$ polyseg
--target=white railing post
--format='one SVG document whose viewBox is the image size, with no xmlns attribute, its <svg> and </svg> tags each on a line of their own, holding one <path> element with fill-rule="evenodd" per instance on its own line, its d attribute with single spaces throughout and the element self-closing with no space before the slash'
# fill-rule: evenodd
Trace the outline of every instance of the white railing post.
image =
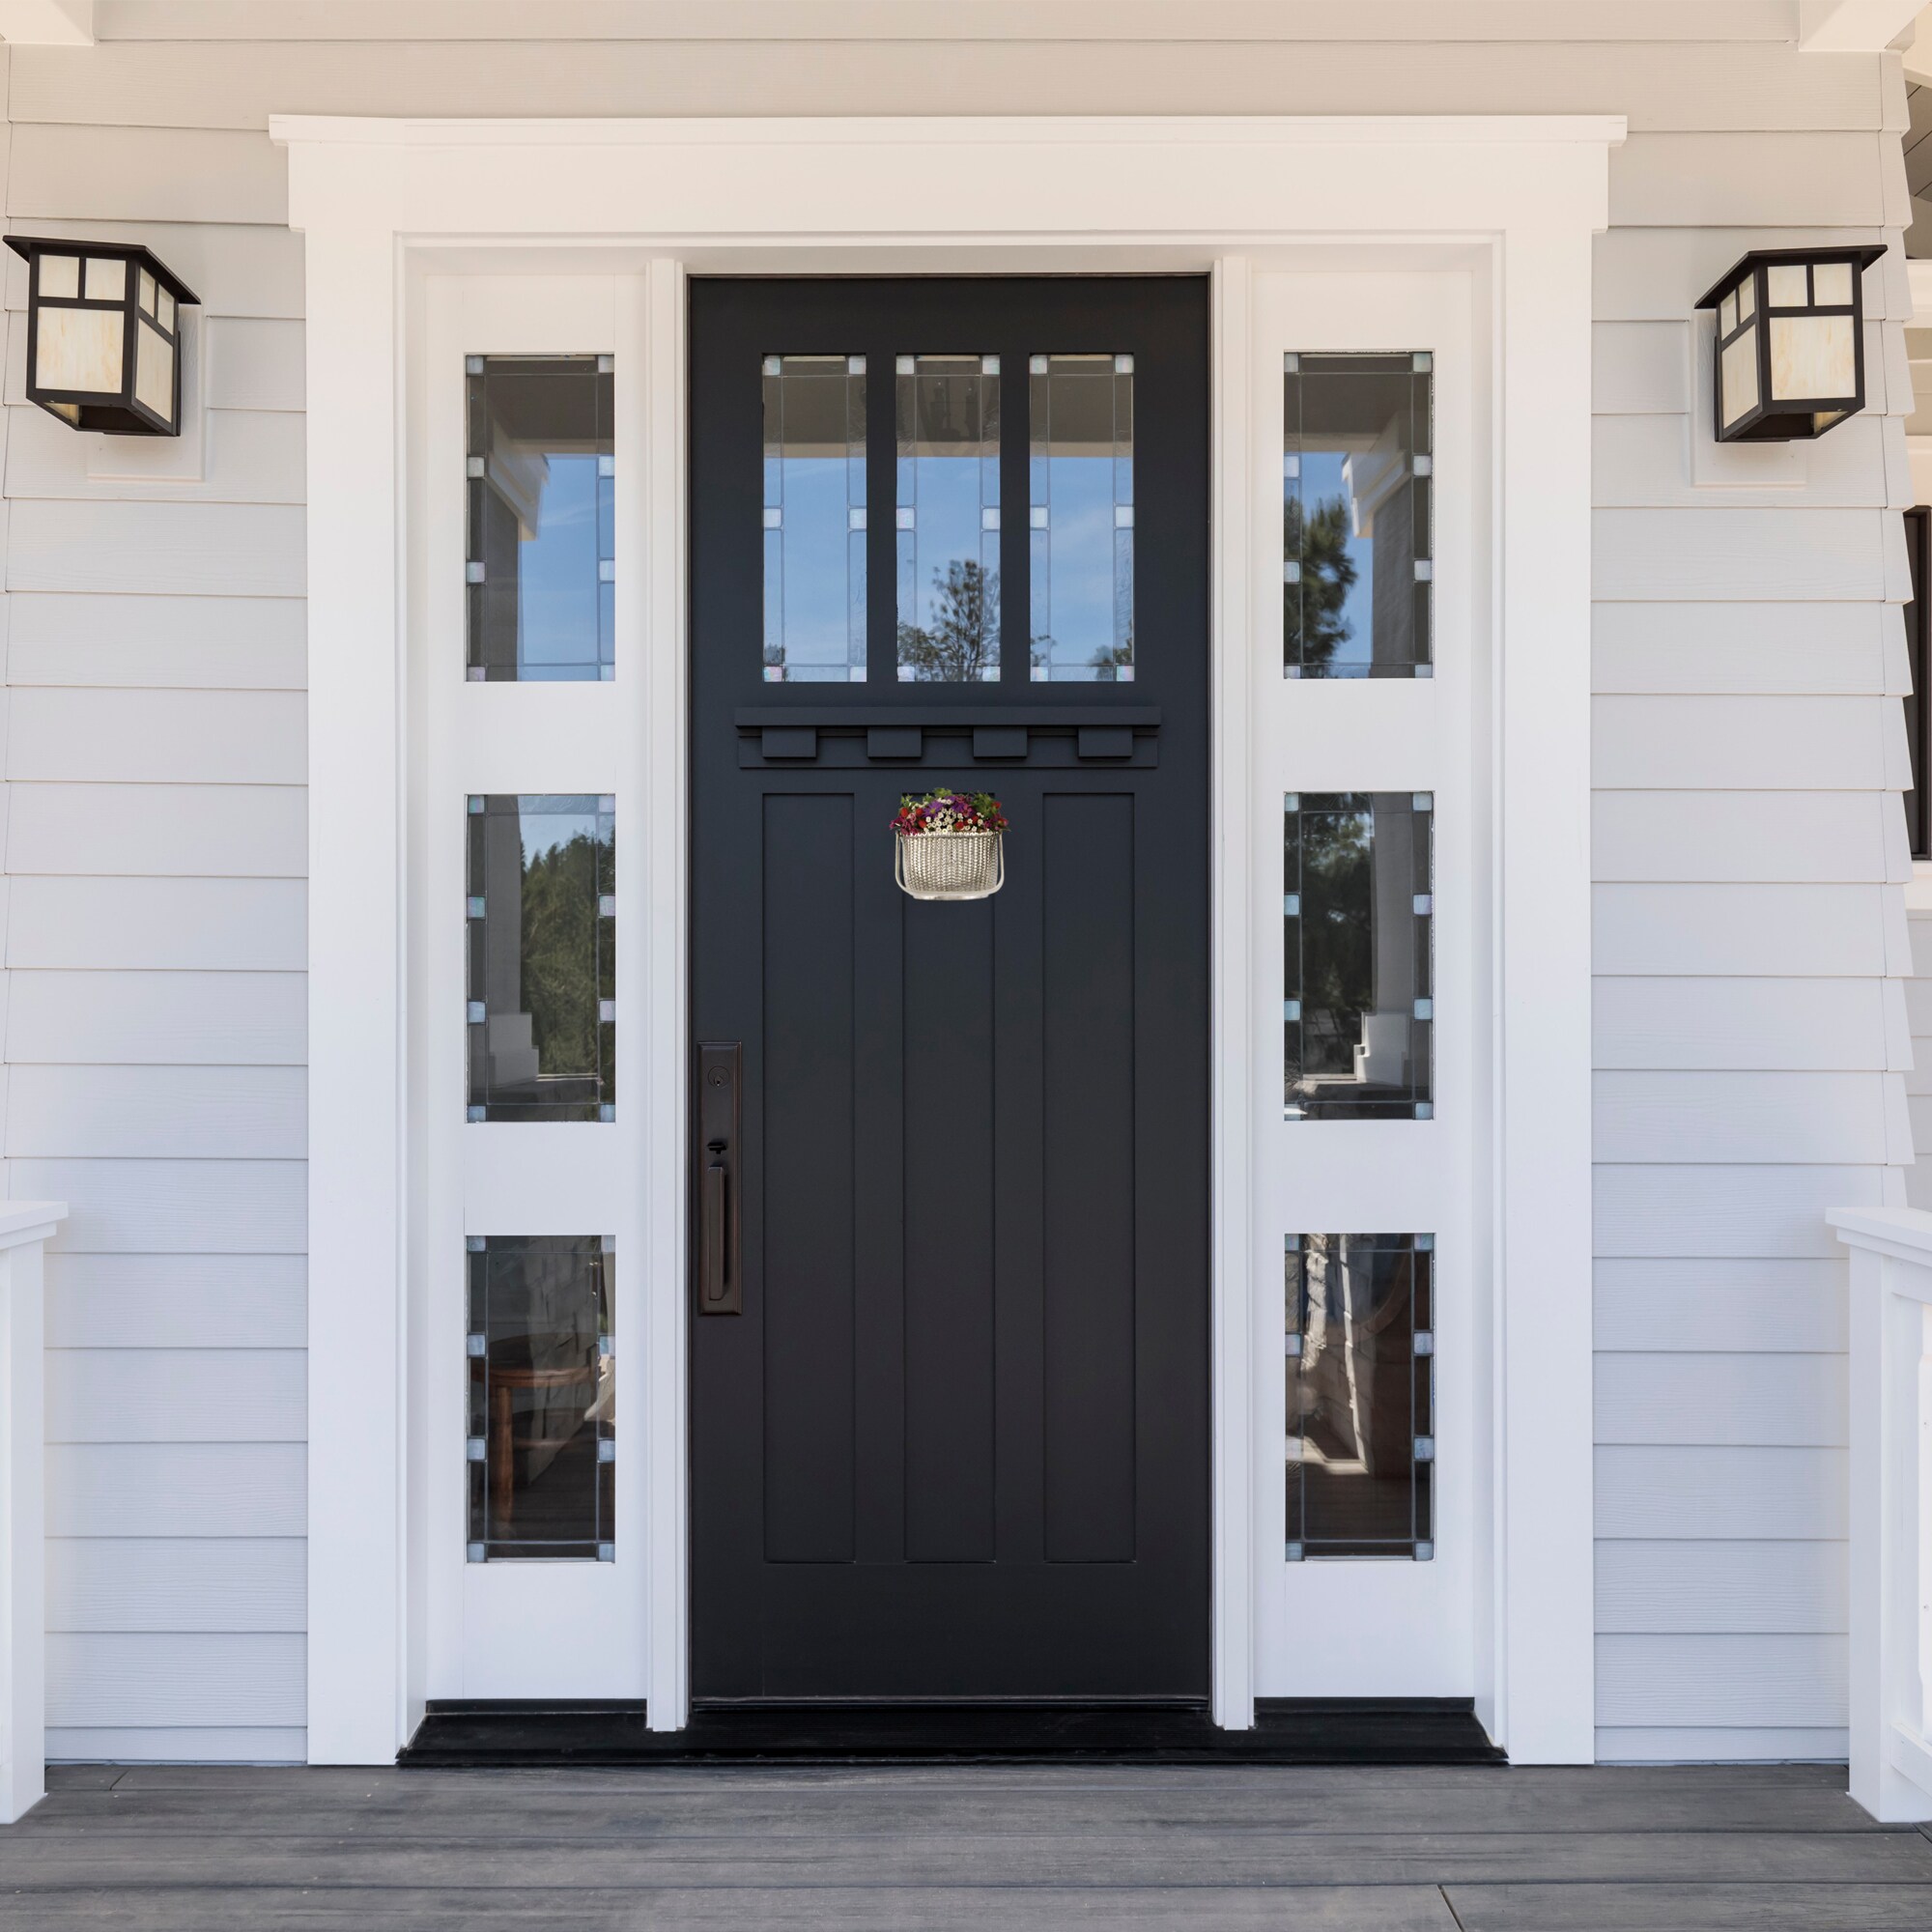
<svg viewBox="0 0 1932 1932">
<path fill-rule="evenodd" d="M 42 1202 L 0 1202 L 0 1825 L 14 1823 L 44 1795 L 44 1492 L 43 1245 L 67 1212 L 65 1205 Z"/>
<path fill-rule="evenodd" d="M 1932 1212 L 1902 1208 L 1842 1209 L 1827 1217 L 1850 1252 L 1850 1794 L 1875 1817 L 1891 1823 L 1932 1818 Z"/>
</svg>

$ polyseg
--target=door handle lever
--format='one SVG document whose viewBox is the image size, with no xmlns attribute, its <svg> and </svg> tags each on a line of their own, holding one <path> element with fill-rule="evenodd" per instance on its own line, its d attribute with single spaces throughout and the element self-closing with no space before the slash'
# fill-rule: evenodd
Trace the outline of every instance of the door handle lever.
<svg viewBox="0 0 1932 1932">
<path fill-rule="evenodd" d="M 698 1049 L 696 1132 L 702 1153 L 697 1172 L 697 1312 L 702 1316 L 737 1315 L 743 1312 L 742 1256 L 739 1199 L 735 1169 L 741 1144 L 741 1045 L 735 1042 L 703 1042 Z"/>
</svg>

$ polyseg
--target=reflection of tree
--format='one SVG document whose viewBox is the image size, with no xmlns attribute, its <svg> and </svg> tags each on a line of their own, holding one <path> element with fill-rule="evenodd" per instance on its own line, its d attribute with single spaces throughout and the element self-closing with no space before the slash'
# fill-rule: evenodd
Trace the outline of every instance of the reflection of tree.
<svg viewBox="0 0 1932 1932">
<path fill-rule="evenodd" d="M 1342 495 L 1318 501 L 1312 513 L 1305 512 L 1299 495 L 1288 498 L 1285 515 L 1285 556 L 1301 559 L 1298 593 L 1285 597 L 1287 661 L 1317 674 L 1326 673 L 1339 647 L 1352 637 L 1352 628 L 1342 612 L 1357 579 L 1357 567 L 1348 550 L 1350 528 L 1347 500 Z"/>
<path fill-rule="evenodd" d="M 526 860 L 522 888 L 523 1005 L 529 1016 L 541 1074 L 586 1073 L 598 1068 L 599 878 L 611 866 L 611 849 L 585 831 Z"/>
<path fill-rule="evenodd" d="M 997 675 L 999 659 L 999 573 L 986 573 L 977 560 L 954 559 L 942 574 L 935 568 L 932 622 L 929 629 L 899 621 L 897 632 L 897 664 L 911 668 L 917 681 L 967 682 Z"/>
<path fill-rule="evenodd" d="M 1371 917 L 1373 845 L 1371 817 L 1365 812 L 1306 814 L 1301 824 L 1301 944 L 1304 1012 L 1324 1015 L 1346 1044 L 1358 1040 L 1360 1016 L 1374 1006 Z"/>
</svg>

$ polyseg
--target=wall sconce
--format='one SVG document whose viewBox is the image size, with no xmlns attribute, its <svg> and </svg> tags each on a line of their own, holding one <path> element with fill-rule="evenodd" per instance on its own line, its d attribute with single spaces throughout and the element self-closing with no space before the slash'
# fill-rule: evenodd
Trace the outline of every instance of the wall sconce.
<svg viewBox="0 0 1932 1932">
<path fill-rule="evenodd" d="M 129 436 L 174 437 L 180 433 L 181 399 L 180 305 L 199 305 L 194 293 L 145 246 L 8 236 L 5 243 L 27 262 L 29 276 L 27 396 L 75 429 Z"/>
<path fill-rule="evenodd" d="M 1819 437 L 1864 406 L 1861 271 L 1885 253 L 1883 244 L 1831 248 L 1752 251 L 1742 258 L 1694 305 L 1717 313 L 1714 354 L 1715 431 L 1719 441 L 1789 441 Z"/>
</svg>

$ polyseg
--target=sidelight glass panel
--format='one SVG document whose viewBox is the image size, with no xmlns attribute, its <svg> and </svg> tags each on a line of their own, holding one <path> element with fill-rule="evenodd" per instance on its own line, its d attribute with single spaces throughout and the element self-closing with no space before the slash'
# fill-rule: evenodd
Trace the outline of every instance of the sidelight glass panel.
<svg viewBox="0 0 1932 1932">
<path fill-rule="evenodd" d="M 997 680 L 1000 674 L 1001 371 L 996 355 L 923 355 L 895 358 L 896 528 L 896 664 L 900 681 L 960 683 Z"/>
<path fill-rule="evenodd" d="M 1285 674 L 1290 677 L 1429 677 L 1432 673 L 1432 355 L 1291 355 L 1285 357 L 1284 565 Z"/>
<path fill-rule="evenodd" d="M 614 1386 L 612 1242 L 598 1236 L 472 1236 L 468 1239 L 468 1552 L 470 1561 L 527 1558 L 614 1559 Z"/>
<path fill-rule="evenodd" d="M 774 355 L 763 357 L 763 666 L 767 682 L 864 682 L 867 663 L 867 366 L 865 356 Z"/>
<path fill-rule="evenodd" d="M 1431 1048 L 1433 1028 L 1433 795 L 1426 793 L 1288 794 L 1284 813 L 1284 941 L 1285 1116 L 1289 1119 L 1429 1118 L 1433 1111 Z"/>
<path fill-rule="evenodd" d="M 1135 673 L 1134 603 L 1133 356 L 1125 355 L 1036 355 L 1029 364 L 1031 639 L 1032 676 L 1035 681 L 1131 681 Z"/>
<path fill-rule="evenodd" d="M 608 1121 L 614 1119 L 614 883 L 613 799 L 595 795 L 487 795 L 469 799 L 468 883 L 469 1119 L 475 1122 Z"/>
<path fill-rule="evenodd" d="M 471 681 L 590 681 L 614 676 L 614 460 L 611 356 L 468 356 L 467 361 L 468 615 L 469 675 Z"/>
<path fill-rule="evenodd" d="M 1425 1234 L 1288 1235 L 1285 1254 L 1287 1413 L 1285 1553 L 1288 1559 L 1378 1556 L 1426 1560 L 1434 1557 L 1433 1477 L 1435 1463 L 1433 1282 L 1434 1236 Z"/>
</svg>

